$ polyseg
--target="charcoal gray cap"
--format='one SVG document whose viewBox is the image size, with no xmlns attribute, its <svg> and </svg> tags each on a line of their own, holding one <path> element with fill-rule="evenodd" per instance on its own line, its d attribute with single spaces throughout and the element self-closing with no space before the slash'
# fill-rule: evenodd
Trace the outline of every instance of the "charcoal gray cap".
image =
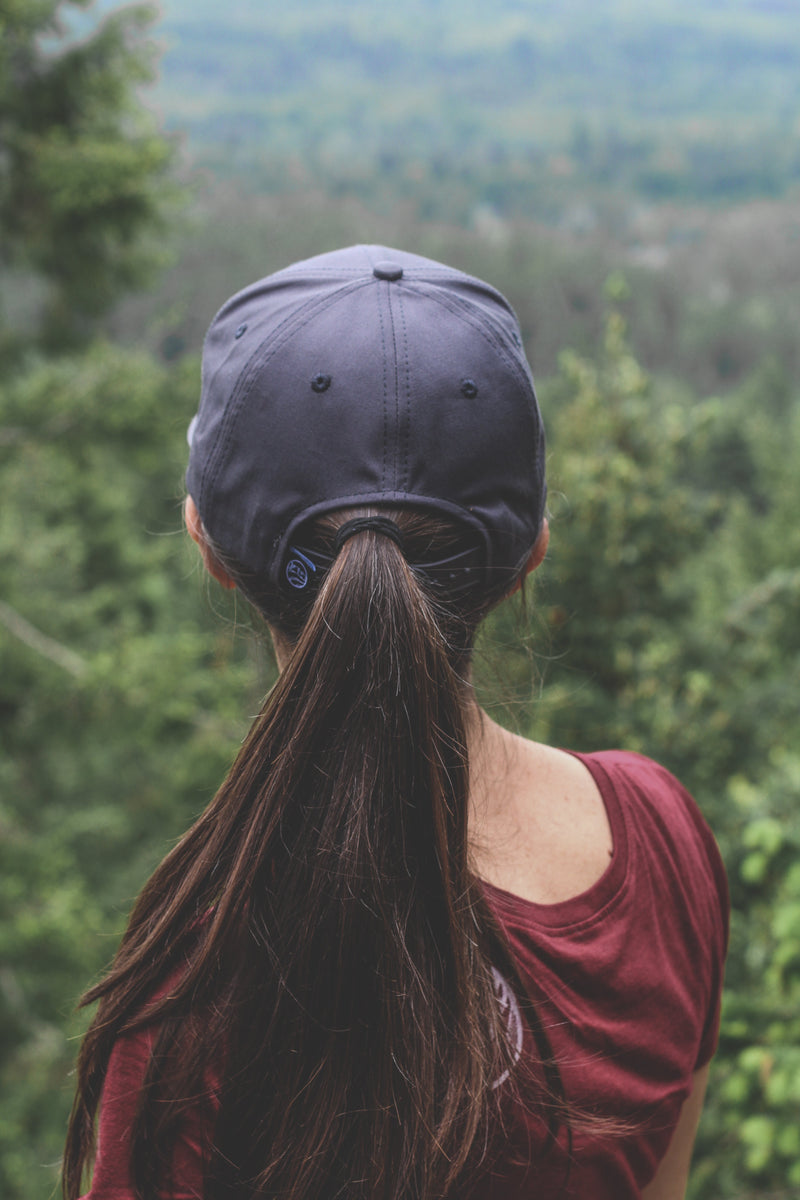
<svg viewBox="0 0 800 1200">
<path fill-rule="evenodd" d="M 201 402 L 190 431 L 190 455 L 186 481 L 209 535 L 235 571 L 244 591 L 256 600 L 277 588 L 283 560 L 301 524 L 319 513 L 353 505 L 413 505 L 465 523 L 485 544 L 485 569 L 496 582 L 499 572 L 512 579 L 524 562 L 541 528 L 545 505 L 544 432 L 515 314 L 501 293 L 477 279 L 426 258 L 385 247 L 361 245 L 314 257 L 260 280 L 230 298 L 213 319 L 204 344 Z"/>
</svg>

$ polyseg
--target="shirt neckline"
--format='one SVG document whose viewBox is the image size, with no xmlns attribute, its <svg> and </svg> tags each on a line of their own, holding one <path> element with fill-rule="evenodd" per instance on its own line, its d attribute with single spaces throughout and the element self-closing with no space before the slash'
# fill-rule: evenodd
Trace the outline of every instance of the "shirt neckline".
<svg viewBox="0 0 800 1200">
<path fill-rule="evenodd" d="M 535 926 L 566 929 L 589 924 L 599 919 L 618 898 L 627 876 L 629 849 L 628 829 L 624 810 L 614 783 L 605 767 L 595 755 L 568 750 L 569 754 L 583 763 L 589 771 L 598 789 L 605 808 L 611 831 L 613 847 L 611 859 L 605 871 L 589 888 L 566 900 L 550 904 L 544 904 L 521 897 L 482 880 L 482 885 L 493 907 L 503 916 L 505 923 L 525 927 Z"/>
</svg>

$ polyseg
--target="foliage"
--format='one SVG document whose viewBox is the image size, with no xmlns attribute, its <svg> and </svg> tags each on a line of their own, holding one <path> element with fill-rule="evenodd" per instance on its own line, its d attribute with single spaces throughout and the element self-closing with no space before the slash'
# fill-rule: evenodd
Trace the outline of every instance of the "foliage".
<svg viewBox="0 0 800 1200">
<path fill-rule="evenodd" d="M 197 382 L 195 366 L 163 370 L 144 357 L 96 345 L 87 355 L 36 363 L 0 392 L 0 570 L 4 598 L 0 613 L 0 710 L 3 732 L 0 868 L 0 1025 L 0 1091 L 6 1099 L 0 1124 L 0 1193 L 7 1198 L 47 1194 L 47 1186 L 31 1187 L 43 1162 L 58 1162 L 74 1046 L 65 1039 L 77 1030 L 70 1006 L 110 955 L 129 904 L 149 871 L 202 807 L 225 770 L 264 681 L 231 627 L 212 618 L 200 589 L 188 579 L 193 567 L 180 534 L 179 485 L 188 419 L 194 407 Z"/>
<path fill-rule="evenodd" d="M 130 7 L 113 14 L 81 39 L 68 35 L 66 3 L 61 0 L 0 0 L 0 264 L 34 271 L 48 284 L 41 315 L 43 337 L 50 346 L 68 343 L 84 332 L 87 318 L 101 314 L 121 291 L 146 280 L 159 255 L 141 239 L 160 223 L 166 191 L 163 177 L 171 155 L 169 143 L 156 130 L 135 97 L 135 87 L 151 76 L 150 52 L 144 35 L 155 14 L 147 7 Z M 88 8 L 92 0 L 72 0 L 72 7 Z"/>
<path fill-rule="evenodd" d="M 745 1179 L 753 1190 L 787 1186 L 800 1190 L 800 901 L 800 760 L 795 751 L 778 742 L 754 781 L 733 775 L 725 790 L 730 812 L 728 835 L 738 834 L 738 843 L 728 852 L 732 891 L 737 902 L 715 1096 L 703 1130 L 699 1153 L 705 1151 L 694 1177 L 697 1196 L 734 1195 Z M 796 612 L 797 590 L 791 602 Z"/>
</svg>

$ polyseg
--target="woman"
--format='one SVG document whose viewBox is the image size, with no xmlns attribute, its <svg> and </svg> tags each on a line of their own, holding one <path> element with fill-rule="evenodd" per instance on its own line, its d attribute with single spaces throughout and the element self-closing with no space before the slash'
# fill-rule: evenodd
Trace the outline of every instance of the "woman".
<svg viewBox="0 0 800 1200">
<path fill-rule="evenodd" d="M 620 1200 L 682 1197 L 717 1028 L 727 920 L 726 882 L 715 843 L 692 801 L 672 776 L 649 760 L 624 752 L 578 755 L 527 742 L 494 725 L 477 707 L 469 680 L 470 651 L 479 621 L 541 562 L 547 547 L 543 430 L 516 320 L 505 298 L 484 283 L 419 256 L 364 245 L 320 256 L 264 279 L 230 299 L 214 319 L 204 346 L 202 401 L 191 429 L 185 520 L 211 574 L 250 599 L 270 624 L 281 674 L 213 803 L 156 872 L 142 893 L 111 971 L 84 999 L 101 1003 L 83 1047 L 65 1162 L 65 1196 L 74 1200 L 93 1154 L 94 1116 L 101 1113 L 91 1200 L 167 1197 L 291 1197 L 295 1200 L 556 1197 Z"/>
</svg>

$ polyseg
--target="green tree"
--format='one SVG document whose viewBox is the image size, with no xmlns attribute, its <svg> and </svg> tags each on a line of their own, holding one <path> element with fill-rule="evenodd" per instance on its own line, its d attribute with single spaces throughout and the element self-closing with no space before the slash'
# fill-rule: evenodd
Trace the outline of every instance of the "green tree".
<svg viewBox="0 0 800 1200">
<path fill-rule="evenodd" d="M 240 727 L 226 715 L 223 686 L 204 718 L 214 670 L 199 682 L 190 664 L 230 658 L 229 637 L 206 640 L 201 619 L 184 623 L 172 606 L 172 582 L 187 566 L 163 567 L 178 519 L 176 497 L 183 424 L 193 403 L 194 373 L 177 367 L 168 374 L 148 359 L 100 345 L 87 348 L 94 322 L 125 289 L 143 281 L 160 257 L 149 237 L 157 231 L 172 189 L 167 173 L 172 151 L 137 99 L 136 87 L 150 77 L 152 57 L 146 34 L 153 11 L 139 6 L 93 22 L 89 1 L 0 0 L 0 270 L 4 308 L 0 317 L 0 678 L 0 1195 L 12 1199 L 53 1195 L 70 1096 L 68 1078 L 74 1056 L 74 1000 L 107 958 L 121 919 L 149 866 L 203 802 L 205 780 L 220 773 Z M 174 693 L 176 676 L 189 688 L 183 701 Z M 194 743 L 194 754 L 173 758 L 174 750 Z"/>
<path fill-rule="evenodd" d="M 195 362 L 163 368 L 144 355 L 99 345 L 84 353 L 39 363 L 0 388 L 0 890 L 0 1188 L 4 1200 L 42 1200 L 53 1192 L 71 1097 L 71 1074 L 81 1022 L 72 1012 L 76 999 L 113 953 L 125 916 L 148 873 L 204 806 L 227 768 L 268 679 L 247 637 L 237 636 L 235 603 L 219 616 L 211 611 L 195 554 L 182 533 L 180 503 L 186 426 L 196 404 L 198 381 Z"/>
<path fill-rule="evenodd" d="M 688 559 L 695 563 L 716 511 L 715 497 L 683 479 L 685 458 L 708 416 L 702 405 L 687 405 L 681 392 L 649 378 L 629 351 L 623 317 L 615 310 L 609 314 L 601 353 L 591 358 L 564 351 L 557 376 L 542 389 L 551 450 L 549 463 L 552 540 L 547 569 L 535 591 L 541 636 L 542 695 L 534 713 L 534 732 L 545 741 L 587 749 L 621 744 L 664 758 L 665 722 L 670 726 L 676 697 L 664 688 L 663 667 L 678 654 L 692 605 L 692 589 L 680 584 Z"/>
<path fill-rule="evenodd" d="M 159 225 L 169 189 L 165 178 L 172 150 L 136 97 L 136 87 L 152 75 L 152 48 L 145 37 L 155 10 L 137 5 L 112 14 L 80 38 L 69 34 L 69 9 L 91 9 L 91 0 L 0 0 L 0 267 L 30 273 L 43 284 L 40 311 L 41 335 L 50 347 L 72 343 L 86 333 L 89 319 L 103 313 L 120 292 L 144 281 L 158 257 L 153 245 L 146 245 L 146 235 Z M 12 303 L 6 290 L 6 319 Z"/>
</svg>

